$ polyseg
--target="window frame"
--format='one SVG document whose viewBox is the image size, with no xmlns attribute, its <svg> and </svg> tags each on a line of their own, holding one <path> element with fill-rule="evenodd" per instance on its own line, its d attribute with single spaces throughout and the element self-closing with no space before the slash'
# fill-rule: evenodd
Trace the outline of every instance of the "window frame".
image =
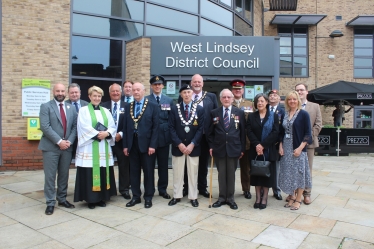
<svg viewBox="0 0 374 249">
<path fill-rule="evenodd" d="M 374 27 L 363 27 L 357 26 L 359 27 L 354 27 L 353 34 L 353 78 L 358 79 L 370 79 L 374 78 Z M 365 46 L 360 47 L 356 47 L 356 38 L 365 39 L 371 40 L 371 47 L 363 47 Z M 355 63 L 355 59 L 371 59 L 372 63 L 371 67 L 367 66 L 356 66 Z M 371 77 L 363 76 L 356 76 L 355 74 L 355 70 L 358 69 L 371 69 Z M 356 55 L 356 49 L 366 49 L 370 49 L 372 50 L 372 54 L 368 56 L 369 55 Z M 357 34 L 355 33 L 359 30 L 363 30 L 364 29 L 371 30 L 371 34 Z"/>
</svg>

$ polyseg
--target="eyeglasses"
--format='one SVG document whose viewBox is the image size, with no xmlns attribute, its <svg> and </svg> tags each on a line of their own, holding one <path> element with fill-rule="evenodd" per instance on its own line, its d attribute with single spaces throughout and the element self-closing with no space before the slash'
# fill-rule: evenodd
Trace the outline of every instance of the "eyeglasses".
<svg viewBox="0 0 374 249">
<path fill-rule="evenodd" d="M 294 91 L 300 92 L 307 91 L 304 89 L 297 89 Z"/>
</svg>

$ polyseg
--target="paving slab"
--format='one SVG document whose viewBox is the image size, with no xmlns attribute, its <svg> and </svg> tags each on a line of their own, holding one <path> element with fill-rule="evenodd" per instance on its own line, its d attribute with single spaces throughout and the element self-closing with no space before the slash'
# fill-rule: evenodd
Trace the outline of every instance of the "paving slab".
<svg viewBox="0 0 374 249">
<path fill-rule="evenodd" d="M 24 182 L 19 182 L 2 185 L 2 188 L 4 188 L 14 192 L 24 194 L 22 193 L 27 193 L 33 191 L 43 190 L 44 188 L 44 183 L 37 182 L 31 181 L 26 181 Z"/>
<path fill-rule="evenodd" d="M 315 234 L 310 233 L 298 248 L 299 249 L 316 249 L 314 248 L 323 249 L 338 249 L 341 242 L 341 239 Z"/>
<path fill-rule="evenodd" d="M 52 241 L 45 242 L 41 244 L 28 248 L 29 249 L 61 249 L 68 249 L 72 248 L 64 244 L 54 240 L 50 240 Z"/>
<path fill-rule="evenodd" d="M 351 239 L 349 238 L 345 238 L 342 243 L 341 249 L 372 249 L 374 248 L 374 244 L 360 241 Z"/>
<path fill-rule="evenodd" d="M 359 225 L 343 222 L 338 221 L 334 227 L 329 235 L 329 236 L 339 238 L 345 238 L 345 237 L 371 243 L 374 243 L 374 228 L 365 226 Z"/>
<path fill-rule="evenodd" d="M 330 233 L 336 222 L 336 220 L 329 219 L 325 218 L 323 218 L 307 215 L 300 215 L 296 220 L 292 222 L 288 228 L 304 231 L 311 233 L 322 235 L 327 235 Z"/>
<path fill-rule="evenodd" d="M 190 226 L 199 222 L 213 215 L 213 213 L 205 211 L 200 209 L 194 208 L 190 207 L 192 208 L 185 208 L 167 215 L 163 216 L 164 219 L 175 222 L 181 224 Z"/>
<path fill-rule="evenodd" d="M 353 199 L 349 199 L 349 200 L 345 206 L 343 208 L 350 209 L 358 211 L 362 211 L 372 213 L 374 213 L 374 202 L 370 201 L 361 200 Z"/>
<path fill-rule="evenodd" d="M 121 249 L 125 248 L 138 249 L 160 249 L 165 248 L 157 244 L 148 241 L 143 239 L 138 238 L 134 236 L 126 234 L 122 234 L 122 235 L 112 238 L 89 248 L 96 249 Z"/>
<path fill-rule="evenodd" d="M 333 219 L 335 220 L 342 221 L 354 224 L 362 225 L 372 227 L 374 227 L 374 213 L 372 212 L 358 211 L 350 209 L 343 208 L 337 207 L 328 207 L 321 213 L 320 217 L 325 218 Z"/>
<path fill-rule="evenodd" d="M 9 217 L 2 214 L 0 214 L 0 227 L 3 227 L 8 226 L 14 224 L 16 224 L 19 223 L 15 220 L 10 218 Z"/>
<path fill-rule="evenodd" d="M 17 209 L 21 209 L 30 206 L 38 205 L 41 203 L 38 201 L 36 201 L 30 198 L 22 196 L 22 195 L 15 193 L 11 193 L 13 194 L 8 194 L 0 195 L 0 213 Z"/>
</svg>

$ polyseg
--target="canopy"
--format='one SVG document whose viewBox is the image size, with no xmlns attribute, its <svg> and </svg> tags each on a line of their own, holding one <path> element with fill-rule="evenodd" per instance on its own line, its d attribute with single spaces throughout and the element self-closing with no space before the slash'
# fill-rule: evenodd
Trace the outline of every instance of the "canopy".
<svg viewBox="0 0 374 249">
<path fill-rule="evenodd" d="M 365 105 L 374 104 L 374 84 L 366 84 L 351 82 L 343 81 L 339 81 L 334 83 L 309 91 L 307 97 L 308 101 L 314 102 L 323 105 L 349 104 L 356 105 Z"/>
</svg>

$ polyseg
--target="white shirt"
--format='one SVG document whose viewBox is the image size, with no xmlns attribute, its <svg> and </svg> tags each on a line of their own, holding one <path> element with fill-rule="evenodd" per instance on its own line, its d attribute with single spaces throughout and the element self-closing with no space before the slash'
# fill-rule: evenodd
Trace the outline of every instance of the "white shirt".
<svg viewBox="0 0 374 249">
<path fill-rule="evenodd" d="M 228 107 L 226 107 L 222 106 L 223 110 L 223 118 L 224 118 L 226 110 L 226 108 L 228 108 L 228 116 L 230 120 L 231 108 L 232 106 L 231 105 Z"/>
<path fill-rule="evenodd" d="M 118 128 L 119 118 L 121 105 L 121 101 L 119 100 L 118 102 L 112 101 L 111 100 L 112 112 L 114 109 L 114 103 L 117 103 L 117 111 L 116 109 L 117 113 L 116 113 L 117 115 L 116 120 L 118 121 L 116 122 L 115 123 L 118 130 Z M 123 132 L 121 131 L 117 133 L 120 134 L 120 135 L 122 139 L 122 136 Z"/>
</svg>

